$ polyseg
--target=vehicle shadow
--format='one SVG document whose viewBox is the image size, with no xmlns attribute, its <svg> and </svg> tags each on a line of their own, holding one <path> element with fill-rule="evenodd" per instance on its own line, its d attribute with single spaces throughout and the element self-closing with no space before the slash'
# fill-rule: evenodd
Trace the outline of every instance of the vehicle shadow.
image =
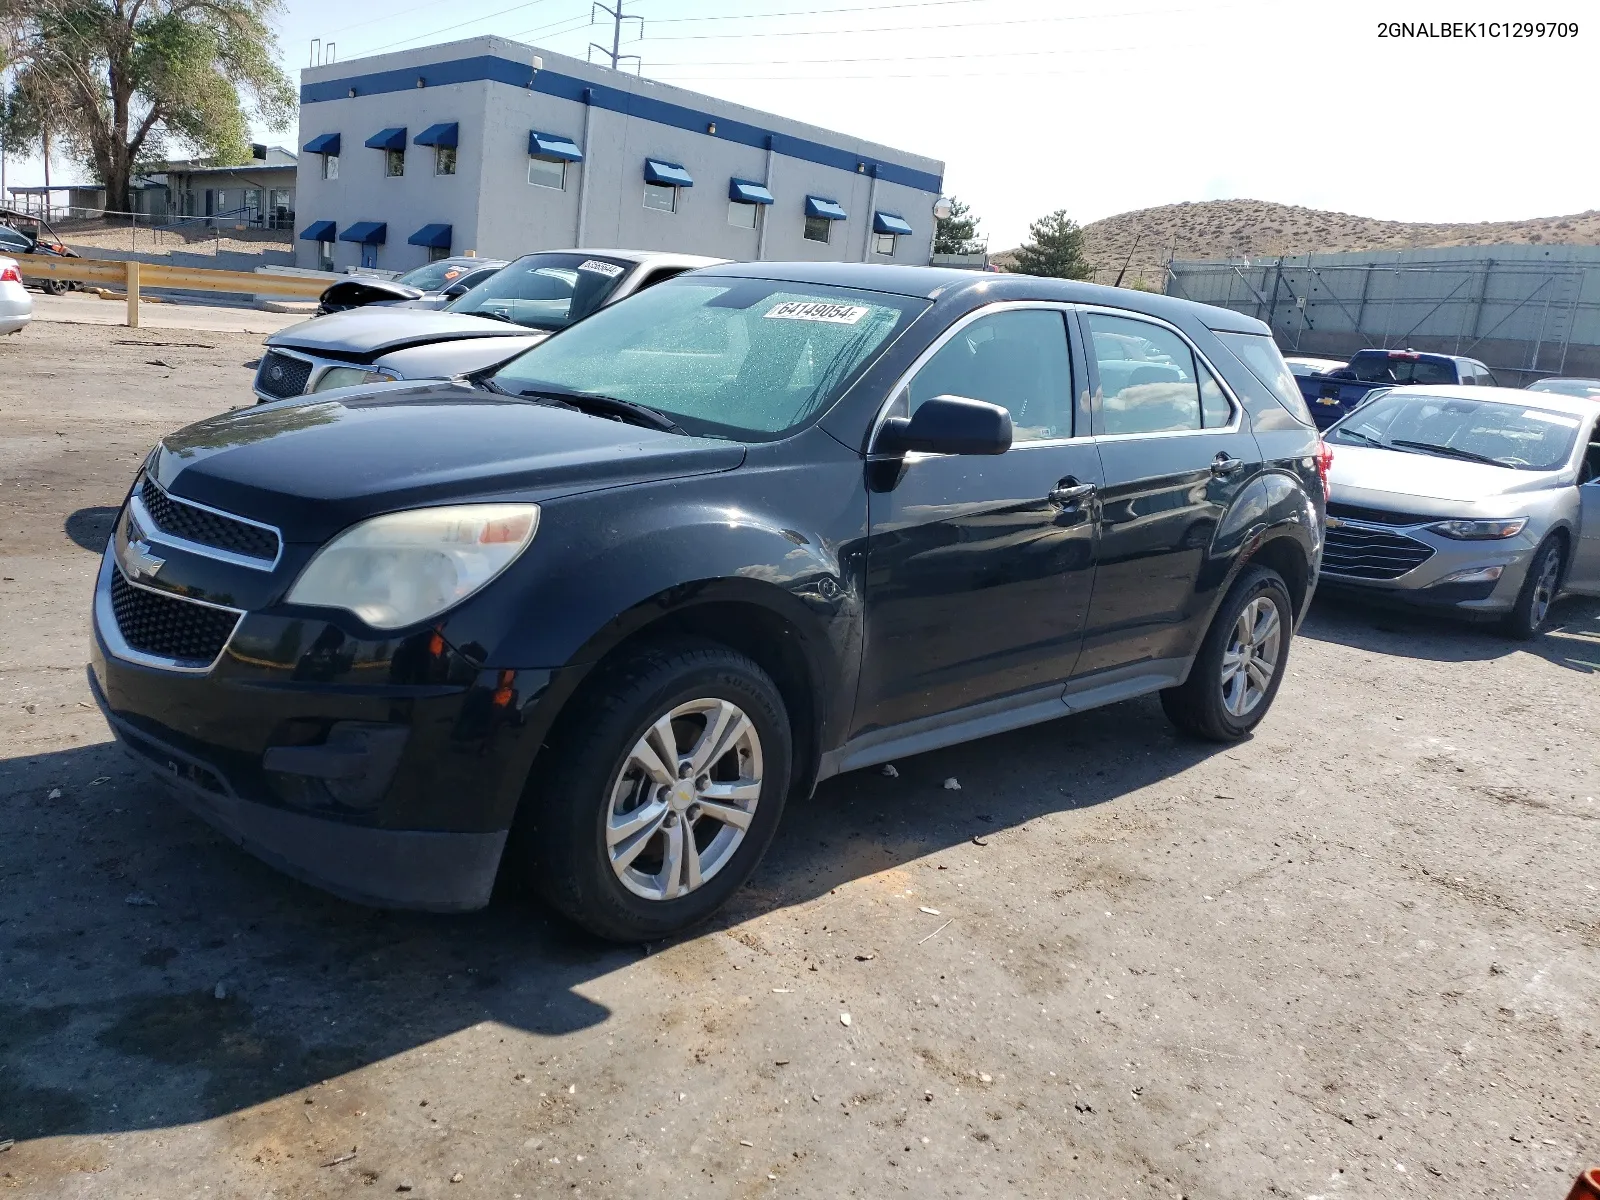
<svg viewBox="0 0 1600 1200">
<path fill-rule="evenodd" d="M 62 528 L 70 540 L 80 548 L 102 554 L 113 532 L 120 510 L 120 506 L 93 506 L 79 509 L 67 516 Z"/>
<path fill-rule="evenodd" d="M 1527 642 L 1510 638 L 1491 625 L 1477 624 L 1446 615 L 1376 605 L 1357 598 L 1318 593 L 1300 635 L 1313 639 L 1384 654 L 1442 662 L 1488 661 L 1516 653 L 1534 654 L 1566 669 L 1589 674 L 1600 672 L 1600 600 L 1568 596 L 1555 603 L 1544 634 Z"/>
<path fill-rule="evenodd" d="M 465 917 L 379 912 L 340 901 L 282 876 L 235 848 L 171 802 L 110 744 L 0 761 L 0 1049 L 0 1139 L 159 1128 L 229 1114 L 433 1041 L 487 1020 L 548 1037 L 599 1025 L 614 1014 L 580 994 L 581 985 L 639 960 L 642 950 L 599 943 L 531 902 L 511 901 Z M 791 808 L 761 869 L 714 923 L 679 940 L 702 937 L 777 908 L 803 903 L 839 885 L 1042 815 L 1097 805 L 1181 773 L 1219 748 L 1177 739 L 1148 698 L 902 761 L 894 778 L 874 769 L 828 781 L 811 801 Z"/>
</svg>

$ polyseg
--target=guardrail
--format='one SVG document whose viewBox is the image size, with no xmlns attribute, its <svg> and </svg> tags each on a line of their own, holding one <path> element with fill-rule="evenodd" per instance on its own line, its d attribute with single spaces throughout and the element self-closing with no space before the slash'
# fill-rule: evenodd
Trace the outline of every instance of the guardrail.
<svg viewBox="0 0 1600 1200">
<path fill-rule="evenodd" d="M 132 261 L 60 257 L 28 254 L 16 256 L 24 275 L 31 278 L 47 277 L 67 281 L 120 285 L 126 289 L 128 327 L 139 327 L 140 287 L 153 287 L 234 294 L 263 295 L 303 299 L 317 299 L 328 285 L 326 281 L 263 273 L 163 266 Z"/>
</svg>

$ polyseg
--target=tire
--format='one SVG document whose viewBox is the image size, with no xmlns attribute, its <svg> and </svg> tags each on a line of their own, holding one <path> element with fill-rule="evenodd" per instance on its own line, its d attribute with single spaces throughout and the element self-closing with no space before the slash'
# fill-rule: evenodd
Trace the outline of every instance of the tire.
<svg viewBox="0 0 1600 1200">
<path fill-rule="evenodd" d="M 1547 621 L 1549 610 L 1559 593 L 1565 564 L 1565 547 L 1559 537 L 1551 536 L 1540 544 L 1530 561 L 1527 573 L 1512 609 L 1505 619 L 1504 628 L 1507 635 L 1518 640 L 1528 640 L 1538 636 Z"/>
<path fill-rule="evenodd" d="M 68 289 L 68 283 L 57 279 L 49 278 L 41 282 L 41 289 L 46 295 L 57 296 L 64 294 Z"/>
<path fill-rule="evenodd" d="M 1164 713 L 1180 731 L 1209 741 L 1235 742 L 1249 735 L 1266 715 L 1285 674 L 1293 623 L 1293 606 L 1282 576 L 1267 567 L 1247 566 L 1231 588 L 1218 609 L 1184 684 L 1160 692 Z M 1260 641 L 1245 661 L 1247 666 L 1238 668 L 1239 638 L 1247 610 L 1252 614 L 1249 625 Z M 1260 624 L 1270 612 L 1275 623 L 1270 632 Z M 1262 666 L 1271 670 L 1261 687 Z M 1226 679 L 1223 674 L 1226 660 L 1233 669 Z M 1243 673 L 1243 684 L 1234 681 Z"/>
<path fill-rule="evenodd" d="M 635 942 L 665 938 L 709 918 L 749 876 L 769 847 L 791 785 L 793 735 L 779 690 L 755 662 L 729 648 L 710 642 L 678 641 L 641 649 L 587 681 L 553 731 L 524 798 L 512 849 L 524 878 L 553 908 L 590 932 L 612 941 Z M 669 731 L 681 758 L 700 749 L 699 741 L 724 714 L 729 732 L 745 730 L 733 713 L 744 715 L 749 729 L 718 740 L 731 748 L 670 786 L 665 752 L 650 759 L 659 769 L 653 779 L 639 766 L 641 744 L 660 746 Z M 739 829 L 729 809 L 749 810 Z M 694 854 L 685 853 L 684 834 L 691 834 Z M 613 866 L 613 854 L 630 860 L 621 867 Z M 695 884 L 690 861 L 702 870 Z M 711 805 L 731 820 L 709 815 Z"/>
</svg>

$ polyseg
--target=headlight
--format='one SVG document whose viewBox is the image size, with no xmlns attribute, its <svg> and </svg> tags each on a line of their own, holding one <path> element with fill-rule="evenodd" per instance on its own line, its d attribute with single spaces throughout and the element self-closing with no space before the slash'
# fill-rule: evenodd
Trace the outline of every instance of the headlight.
<svg viewBox="0 0 1600 1200">
<path fill-rule="evenodd" d="M 397 376 L 384 371 L 372 370 L 362 367 L 335 367 L 324 372 L 315 385 L 312 392 L 320 392 L 336 388 L 372 384 L 397 380 Z"/>
<path fill-rule="evenodd" d="M 317 552 L 289 591 L 288 603 L 346 609 L 376 629 L 397 629 L 429 619 L 478 591 L 509 566 L 532 541 L 538 526 L 540 507 L 530 504 L 476 504 L 413 510 L 374 517 L 350 528 Z"/>
<path fill-rule="evenodd" d="M 1517 518 L 1490 520 L 1475 520 L 1463 519 L 1443 521 L 1427 526 L 1431 531 L 1457 540 L 1492 540 L 1509 538 L 1519 533 L 1525 528 L 1528 518 Z"/>
</svg>

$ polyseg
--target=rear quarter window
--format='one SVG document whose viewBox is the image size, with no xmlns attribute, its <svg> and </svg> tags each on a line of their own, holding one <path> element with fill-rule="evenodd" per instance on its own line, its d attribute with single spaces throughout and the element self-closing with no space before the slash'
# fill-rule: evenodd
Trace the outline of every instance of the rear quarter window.
<svg viewBox="0 0 1600 1200">
<path fill-rule="evenodd" d="M 1214 335 L 1272 395 L 1286 409 L 1299 421 L 1309 426 L 1313 422 L 1296 380 L 1275 343 L 1269 335 L 1218 331 Z"/>
</svg>

